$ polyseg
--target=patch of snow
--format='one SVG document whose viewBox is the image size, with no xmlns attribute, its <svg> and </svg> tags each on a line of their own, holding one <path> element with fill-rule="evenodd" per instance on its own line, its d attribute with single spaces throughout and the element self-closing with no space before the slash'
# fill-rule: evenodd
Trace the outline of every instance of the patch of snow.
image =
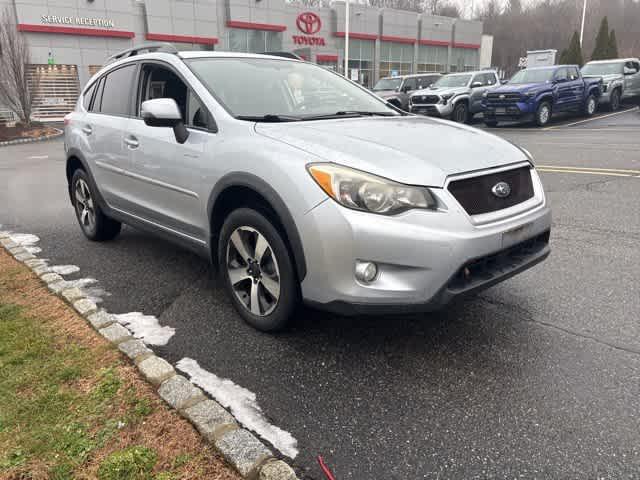
<svg viewBox="0 0 640 480">
<path fill-rule="evenodd" d="M 115 317 L 118 322 L 132 331 L 134 337 L 142 340 L 145 344 L 162 346 L 167 344 L 168 342 L 175 333 L 175 329 L 168 326 L 161 326 L 157 318 L 149 315 L 145 315 L 140 312 L 130 312 L 130 313 L 115 315 Z"/>
<path fill-rule="evenodd" d="M 14 242 L 22 246 L 31 246 L 39 242 L 40 238 L 35 235 L 30 234 L 12 233 L 9 238 Z"/>
<path fill-rule="evenodd" d="M 226 408 L 228 408 L 237 420 L 247 428 L 253 431 L 269 442 L 283 454 L 293 459 L 298 455 L 297 440 L 289 433 L 270 423 L 265 417 L 256 400 L 256 395 L 252 392 L 235 384 L 230 379 L 223 379 L 201 368 L 196 360 L 184 358 L 177 363 L 177 368 L 191 377 L 191 382 L 202 388 Z"/>
<path fill-rule="evenodd" d="M 51 267 L 52 271 L 60 275 L 67 275 L 75 273 L 79 271 L 81 269 L 77 266 L 73 265 L 57 265 Z"/>
</svg>

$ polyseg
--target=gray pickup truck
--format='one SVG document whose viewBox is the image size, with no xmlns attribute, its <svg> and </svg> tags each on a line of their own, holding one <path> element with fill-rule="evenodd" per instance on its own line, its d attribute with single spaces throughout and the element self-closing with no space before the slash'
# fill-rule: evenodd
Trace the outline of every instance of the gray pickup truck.
<svg viewBox="0 0 640 480">
<path fill-rule="evenodd" d="M 409 104 L 410 112 L 449 119 L 461 123 L 467 123 L 477 113 L 481 112 L 483 95 L 487 91 L 500 85 L 499 77 L 495 71 L 479 71 L 473 72 L 458 73 L 446 75 L 428 88 L 413 93 L 410 97 Z"/>
<path fill-rule="evenodd" d="M 602 94 L 599 99 L 600 105 L 607 105 L 609 110 L 614 111 L 618 110 L 622 101 L 633 97 L 640 97 L 640 60 L 636 58 L 628 58 L 624 59 L 618 59 L 595 61 L 589 62 L 581 68 L 581 72 L 584 78 L 601 78 L 603 82 L 602 90 Z"/>
<path fill-rule="evenodd" d="M 387 77 L 381 78 L 372 89 L 374 93 L 391 104 L 403 110 L 408 111 L 409 107 L 409 96 L 414 92 L 428 87 L 438 80 L 442 75 L 438 73 L 425 73 L 423 74 L 417 74 L 401 76 Z"/>
</svg>

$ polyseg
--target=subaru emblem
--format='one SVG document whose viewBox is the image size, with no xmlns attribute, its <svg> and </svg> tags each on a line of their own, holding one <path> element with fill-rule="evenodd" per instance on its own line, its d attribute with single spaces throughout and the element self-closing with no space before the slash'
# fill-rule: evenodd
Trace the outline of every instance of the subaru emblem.
<svg viewBox="0 0 640 480">
<path fill-rule="evenodd" d="M 511 192 L 511 188 L 509 184 L 505 182 L 500 182 L 498 183 L 492 187 L 491 191 L 493 195 L 499 198 L 505 198 L 509 196 Z"/>
</svg>

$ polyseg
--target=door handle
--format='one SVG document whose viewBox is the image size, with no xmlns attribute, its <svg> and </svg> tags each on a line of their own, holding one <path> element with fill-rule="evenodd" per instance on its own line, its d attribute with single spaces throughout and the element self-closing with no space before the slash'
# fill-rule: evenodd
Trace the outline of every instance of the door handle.
<svg viewBox="0 0 640 480">
<path fill-rule="evenodd" d="M 140 145 L 139 144 L 138 140 L 134 137 L 127 137 L 124 139 L 124 143 L 131 148 L 136 148 Z"/>
<path fill-rule="evenodd" d="M 82 127 L 82 131 L 87 135 L 91 135 L 92 133 L 92 127 L 89 125 L 84 125 L 86 126 Z"/>
</svg>

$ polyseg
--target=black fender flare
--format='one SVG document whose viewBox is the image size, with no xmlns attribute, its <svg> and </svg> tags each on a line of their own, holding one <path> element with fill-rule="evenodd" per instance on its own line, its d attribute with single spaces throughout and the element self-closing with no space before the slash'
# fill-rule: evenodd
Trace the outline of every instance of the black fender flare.
<svg viewBox="0 0 640 480">
<path fill-rule="evenodd" d="M 244 187 L 252 190 L 267 200 L 272 208 L 278 216 L 283 227 L 293 254 L 300 283 L 305 277 L 307 272 L 305 256 L 297 226 L 287 206 L 275 189 L 262 179 L 252 174 L 244 172 L 232 172 L 222 177 L 216 184 L 209 196 L 207 204 L 207 216 L 212 222 L 215 206 L 220 196 L 227 188 L 234 187 Z M 211 241 L 211 248 L 216 248 L 215 242 Z M 217 232 L 210 232 L 210 236 L 212 239 Z"/>
<path fill-rule="evenodd" d="M 84 156 L 80 150 L 76 148 L 69 148 L 66 154 L 65 174 L 67 179 L 68 191 L 71 203 L 73 203 L 71 188 L 71 181 L 72 173 L 70 176 L 70 164 L 73 159 L 77 159 L 81 164 L 88 177 L 91 184 L 90 186 L 96 194 L 96 199 L 100 207 L 104 211 L 108 213 L 109 209 L 94 178 L 93 174 Z"/>
</svg>

